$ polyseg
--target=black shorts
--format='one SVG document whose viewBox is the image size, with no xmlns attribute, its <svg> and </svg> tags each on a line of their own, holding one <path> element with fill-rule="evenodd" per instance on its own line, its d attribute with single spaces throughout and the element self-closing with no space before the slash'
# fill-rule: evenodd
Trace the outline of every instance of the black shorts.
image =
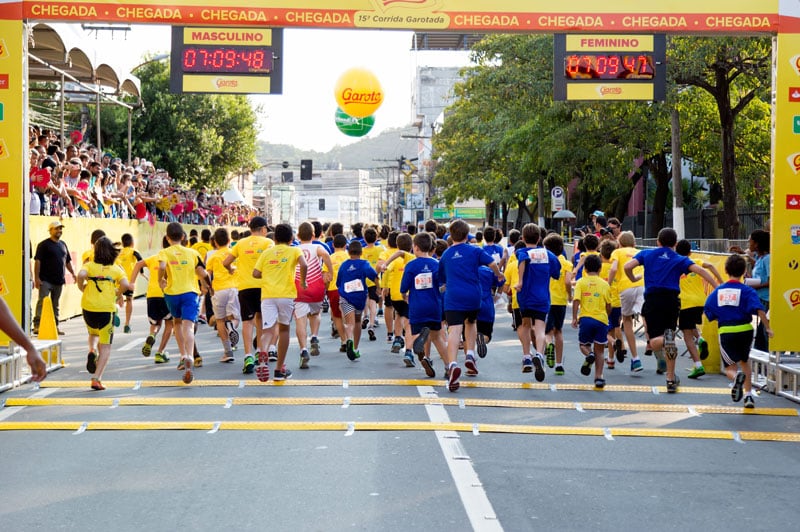
<svg viewBox="0 0 800 532">
<path fill-rule="evenodd" d="M 249 288 L 247 289 L 239 290 L 238 295 L 240 307 L 241 321 L 249 321 L 253 319 L 257 313 L 260 313 L 261 309 L 261 288 Z"/>
<path fill-rule="evenodd" d="M 645 295 L 644 302 L 641 314 L 645 319 L 648 338 L 654 338 L 662 336 L 667 328 L 674 330 L 677 326 L 678 318 L 680 311 L 680 305 L 679 292 L 667 290 L 656 290 Z"/>
<path fill-rule="evenodd" d="M 533 321 L 539 321 L 546 322 L 547 314 L 544 312 L 535 310 L 527 309 L 520 309 L 521 317 L 524 318 L 529 318 Z"/>
<path fill-rule="evenodd" d="M 374 285 L 372 286 L 368 286 L 367 289 L 368 295 L 368 299 L 377 302 L 381 301 L 380 300 L 380 296 L 378 293 L 378 287 Z"/>
<path fill-rule="evenodd" d="M 608 326 L 610 330 L 613 329 L 619 328 L 621 324 L 622 312 L 621 307 L 612 307 L 611 311 L 609 315 Z"/>
<path fill-rule="evenodd" d="M 548 333 L 554 330 L 559 331 L 563 330 L 563 325 L 566 313 L 566 305 L 551 305 L 550 309 L 547 315 L 546 320 L 545 332 Z"/>
<path fill-rule="evenodd" d="M 515 327 L 519 327 L 522 323 L 522 316 L 521 312 L 519 308 L 516 308 L 512 309 L 512 315 L 513 323 Z"/>
<path fill-rule="evenodd" d="M 681 330 L 692 330 L 702 323 L 702 319 L 703 307 L 690 307 L 692 308 L 682 309 L 679 313 L 678 328 Z"/>
<path fill-rule="evenodd" d="M 392 302 L 390 298 L 386 297 L 384 297 L 384 306 L 387 308 L 391 308 L 392 306 Z"/>
<path fill-rule="evenodd" d="M 121 294 L 127 299 L 132 299 L 134 294 L 133 290 L 126 290 L 128 291 L 125 291 Z"/>
<path fill-rule="evenodd" d="M 172 318 L 164 297 L 151 297 L 147 299 L 147 314 L 149 322 L 153 325 L 156 325 L 163 320 L 168 320 Z"/>
<path fill-rule="evenodd" d="M 725 366 L 730 366 L 739 362 L 748 362 L 750 350 L 753 339 L 753 329 L 745 331 L 728 333 L 720 333 L 719 337 L 721 358 Z"/>
<path fill-rule="evenodd" d="M 493 328 L 494 322 L 488 321 L 477 320 L 477 332 L 484 336 L 487 342 L 491 339 L 493 332 Z"/>
<path fill-rule="evenodd" d="M 82 312 L 85 324 L 89 327 L 95 329 L 102 329 L 108 326 L 113 320 L 114 312 L 100 312 L 84 310 Z"/>
<path fill-rule="evenodd" d="M 476 322 L 479 309 L 471 311 L 451 310 L 445 310 L 445 317 L 448 325 L 453 326 L 462 325 L 466 322 L 472 323 Z"/>
<path fill-rule="evenodd" d="M 440 331 L 442 327 L 440 322 L 421 322 L 410 324 L 411 335 L 418 335 L 422 329 L 426 327 L 432 331 Z"/>
<path fill-rule="evenodd" d="M 392 306 L 397 314 L 401 317 L 408 318 L 409 312 L 408 303 L 403 300 L 392 300 Z"/>
</svg>

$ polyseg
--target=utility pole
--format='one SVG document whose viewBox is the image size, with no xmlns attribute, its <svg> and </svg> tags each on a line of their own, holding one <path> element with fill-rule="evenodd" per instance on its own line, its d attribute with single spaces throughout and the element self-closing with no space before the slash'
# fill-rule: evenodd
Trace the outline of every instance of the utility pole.
<svg viewBox="0 0 800 532">
<path fill-rule="evenodd" d="M 680 132 L 679 113 L 677 109 L 673 109 L 671 115 L 671 128 L 672 144 L 671 148 L 672 156 L 672 173 L 673 195 L 673 227 L 677 233 L 679 239 L 685 238 L 684 210 L 682 192 L 682 158 Z"/>
</svg>

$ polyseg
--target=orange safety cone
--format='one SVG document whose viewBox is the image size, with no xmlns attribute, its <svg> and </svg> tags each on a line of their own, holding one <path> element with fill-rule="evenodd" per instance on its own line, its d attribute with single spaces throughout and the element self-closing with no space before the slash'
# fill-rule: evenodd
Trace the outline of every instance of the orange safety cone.
<svg viewBox="0 0 800 532">
<path fill-rule="evenodd" d="M 42 310 L 40 318 L 38 334 L 37 338 L 40 340 L 58 340 L 59 338 L 53 308 L 51 297 L 47 296 L 42 302 Z"/>
</svg>

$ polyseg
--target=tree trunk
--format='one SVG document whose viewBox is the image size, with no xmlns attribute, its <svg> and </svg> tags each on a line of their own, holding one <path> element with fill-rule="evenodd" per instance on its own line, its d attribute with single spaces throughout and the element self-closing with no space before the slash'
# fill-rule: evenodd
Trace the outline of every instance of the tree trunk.
<svg viewBox="0 0 800 532">
<path fill-rule="evenodd" d="M 528 207 L 525 198 L 520 198 L 517 200 L 518 204 L 518 211 L 517 222 L 515 225 L 519 228 L 521 228 L 523 224 L 523 213 L 526 215 L 527 223 L 532 221 L 532 215 L 531 211 Z"/>
<path fill-rule="evenodd" d="M 496 201 L 490 201 L 487 206 L 486 219 L 487 220 L 486 225 L 494 227 L 495 223 L 495 219 Z"/>
<path fill-rule="evenodd" d="M 662 152 L 653 156 L 648 162 L 650 172 L 656 184 L 655 194 L 652 209 L 652 220 L 650 232 L 647 234 L 648 238 L 655 238 L 657 234 L 665 225 L 665 215 L 668 195 L 669 193 L 669 183 L 671 176 L 668 167 L 665 153 Z"/>
<path fill-rule="evenodd" d="M 507 202 L 503 201 L 501 204 L 501 210 L 502 226 L 503 234 L 507 236 L 508 229 L 507 231 L 508 225 L 508 219 L 509 211 Z"/>
<path fill-rule="evenodd" d="M 729 239 L 739 239 L 738 194 L 735 173 L 734 117 L 729 98 L 729 82 L 724 73 L 717 71 L 717 91 L 715 95 L 720 115 L 721 135 L 722 177 L 722 194 L 724 213 L 724 236 Z"/>
</svg>

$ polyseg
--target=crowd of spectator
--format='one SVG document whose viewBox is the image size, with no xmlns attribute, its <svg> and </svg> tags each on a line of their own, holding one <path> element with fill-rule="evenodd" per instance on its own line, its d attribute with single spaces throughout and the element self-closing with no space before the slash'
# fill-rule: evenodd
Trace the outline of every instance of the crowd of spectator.
<svg viewBox="0 0 800 532">
<path fill-rule="evenodd" d="M 152 162 L 136 156 L 127 164 L 111 153 L 102 153 L 93 145 L 84 142 L 80 131 L 73 131 L 65 143 L 55 131 L 32 126 L 29 131 L 30 165 L 31 214 L 72 217 L 136 219 L 152 223 L 158 221 L 211 225 L 244 225 L 258 212 L 246 204 L 226 202 L 220 192 L 206 189 L 194 190 L 179 186 L 165 170 L 156 168 Z"/>
</svg>

